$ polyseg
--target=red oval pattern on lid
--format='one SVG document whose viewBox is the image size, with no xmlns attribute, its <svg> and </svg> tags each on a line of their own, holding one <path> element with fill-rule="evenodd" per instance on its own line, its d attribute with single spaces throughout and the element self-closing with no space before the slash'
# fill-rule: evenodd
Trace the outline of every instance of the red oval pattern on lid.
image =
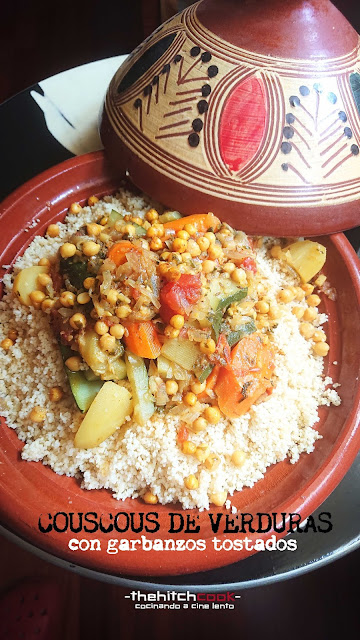
<svg viewBox="0 0 360 640">
<path fill-rule="evenodd" d="M 261 144 L 265 132 L 267 112 L 265 90 L 261 80 L 253 76 L 240 82 L 230 94 L 222 112 L 219 131 L 219 146 L 222 159 L 231 171 L 237 172 L 253 159 Z"/>
</svg>

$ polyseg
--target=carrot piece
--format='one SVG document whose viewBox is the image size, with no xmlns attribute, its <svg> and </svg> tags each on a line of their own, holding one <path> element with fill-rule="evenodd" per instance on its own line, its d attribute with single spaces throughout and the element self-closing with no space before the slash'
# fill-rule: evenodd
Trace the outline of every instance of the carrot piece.
<svg viewBox="0 0 360 640">
<path fill-rule="evenodd" d="M 108 257 L 111 261 L 115 263 L 116 266 L 120 266 L 126 262 L 126 254 L 131 251 L 135 250 L 138 251 L 138 250 L 131 242 L 126 240 L 123 240 L 118 242 L 111 246 L 108 252 Z"/>
<path fill-rule="evenodd" d="M 165 233 L 168 235 L 172 232 L 176 232 L 184 229 L 185 225 L 192 224 L 196 228 L 197 232 L 204 233 L 211 228 L 215 231 L 220 227 L 220 220 L 212 213 L 205 214 L 196 214 L 180 218 L 170 222 L 164 224 Z"/>
<path fill-rule="evenodd" d="M 267 346 L 262 343 L 260 336 L 256 335 L 250 335 L 242 339 L 234 348 L 231 353 L 231 361 L 227 367 L 222 367 L 218 375 L 215 389 L 220 410 L 229 418 L 235 418 L 244 415 L 250 408 L 270 386 L 270 382 L 274 368 L 274 352 Z"/>
<path fill-rule="evenodd" d="M 124 336 L 125 343 L 129 350 L 133 352 L 134 354 L 144 358 L 153 359 L 157 358 L 159 356 L 161 349 L 161 345 L 154 324 L 150 321 L 146 321 L 144 322 L 138 322 L 126 323 L 127 335 Z"/>
</svg>

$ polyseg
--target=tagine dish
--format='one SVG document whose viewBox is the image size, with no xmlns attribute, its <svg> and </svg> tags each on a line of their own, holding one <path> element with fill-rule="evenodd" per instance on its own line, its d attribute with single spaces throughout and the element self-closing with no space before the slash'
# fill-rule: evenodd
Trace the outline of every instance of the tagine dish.
<svg viewBox="0 0 360 640">
<path fill-rule="evenodd" d="M 340 405 L 340 398 L 330 378 L 323 376 L 324 360 L 330 350 L 326 330 L 327 316 L 319 311 L 322 297 L 336 298 L 336 293 L 322 272 L 326 257 L 326 248 L 312 240 L 252 237 L 223 223 L 211 213 L 185 216 L 123 189 L 116 196 L 90 197 L 86 207 L 73 202 L 64 222 L 50 224 L 44 237 L 38 235 L 4 278 L 5 294 L 1 302 L 1 413 L 25 444 L 21 453 L 23 460 L 42 461 L 57 473 L 77 477 L 85 489 L 109 488 L 117 500 L 140 496 L 146 504 L 180 502 L 184 508 L 208 509 L 211 504 L 231 508 L 231 495 L 261 479 L 269 466 L 288 457 L 295 464 L 301 454 L 310 454 L 320 436 L 316 429 L 319 405 Z"/>
</svg>

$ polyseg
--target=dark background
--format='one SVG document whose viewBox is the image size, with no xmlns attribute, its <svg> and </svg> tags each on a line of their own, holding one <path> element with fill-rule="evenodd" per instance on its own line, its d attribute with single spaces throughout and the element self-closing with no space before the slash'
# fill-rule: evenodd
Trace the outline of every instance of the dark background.
<svg viewBox="0 0 360 640">
<path fill-rule="evenodd" d="M 182 639 L 184 632 L 194 637 L 214 638 L 210 630 L 220 628 L 223 635 L 238 636 L 242 639 L 274 638 L 281 634 L 296 640 L 310 635 L 320 640 L 359 635 L 358 575 L 360 568 L 360 551 L 356 551 L 337 562 L 295 579 L 243 592 L 235 612 L 175 612 L 161 615 L 155 612 L 134 612 L 128 600 L 123 600 L 126 590 L 81 578 L 47 564 L 4 540 L 0 540 L 0 595 L 23 577 L 52 578 L 59 584 L 64 604 L 60 637 L 66 640 L 105 638 L 126 638 L 130 640 L 144 636 L 147 640 L 167 638 Z M 160 19 L 159 0 L 120 0 L 113 2 L 90 0 L 64 0 L 60 3 L 39 0 L 25 1 L 14 0 L 2 5 L 0 17 L 0 102 L 31 85 L 56 73 L 87 62 L 129 52 L 156 27 Z M 360 32 L 360 0 L 336 0 L 336 4 Z M 2 159 L 6 161 L 6 149 L 2 148 Z"/>
<path fill-rule="evenodd" d="M 160 23 L 160 0 L 119 0 L 110 2 L 106 0 L 61 0 L 61 2 L 51 2 L 47 0 L 5 0 L 1 3 L 0 24 L 0 67 L 1 71 L 0 94 L 0 102 L 31 85 L 57 73 L 75 66 L 96 60 L 129 52 Z M 334 0 L 334 4 L 343 12 L 356 29 L 360 33 L 360 0 Z"/>
</svg>

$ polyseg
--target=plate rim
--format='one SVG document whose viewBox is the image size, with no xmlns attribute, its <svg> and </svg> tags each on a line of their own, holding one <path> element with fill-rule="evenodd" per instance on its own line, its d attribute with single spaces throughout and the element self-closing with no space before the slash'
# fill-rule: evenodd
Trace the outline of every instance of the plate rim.
<svg viewBox="0 0 360 640">
<path fill-rule="evenodd" d="M 85 166 L 89 163 L 99 163 L 103 168 L 106 164 L 104 151 L 98 151 L 80 156 L 76 156 L 57 165 L 36 176 L 20 187 L 6 198 L 0 206 L 0 225 L 4 214 L 22 199 L 35 190 L 40 181 L 43 185 L 56 176 L 67 172 L 80 165 Z M 318 493 L 313 492 L 305 503 L 308 515 L 316 509 L 334 489 L 348 470 L 358 451 L 359 445 L 354 446 L 356 435 L 360 445 L 360 431 L 356 434 L 360 417 L 360 385 L 358 385 L 357 393 L 354 398 L 352 410 L 346 421 L 354 421 L 350 435 L 337 452 L 337 457 L 341 458 L 350 448 L 353 453 L 347 460 L 346 470 L 339 470 L 337 465 L 327 476 L 326 481 L 322 482 L 322 487 L 326 486 L 326 490 L 321 492 L 322 498 L 318 499 Z M 360 276 L 359 267 L 360 263 L 350 244 L 343 234 L 334 234 L 331 239 L 344 261 L 347 256 L 346 267 L 351 279 L 360 307 Z M 34 236 L 39 234 L 39 230 L 35 230 L 27 239 L 27 246 Z M 320 475 L 324 475 L 330 462 L 325 461 L 322 466 L 323 470 Z M 212 563 L 212 568 L 223 566 L 231 562 L 216 564 Z M 320 474 L 321 470 L 312 477 L 312 483 Z M 20 251 L 24 250 L 24 243 Z M 293 495 L 292 504 L 294 499 Z"/>
</svg>

